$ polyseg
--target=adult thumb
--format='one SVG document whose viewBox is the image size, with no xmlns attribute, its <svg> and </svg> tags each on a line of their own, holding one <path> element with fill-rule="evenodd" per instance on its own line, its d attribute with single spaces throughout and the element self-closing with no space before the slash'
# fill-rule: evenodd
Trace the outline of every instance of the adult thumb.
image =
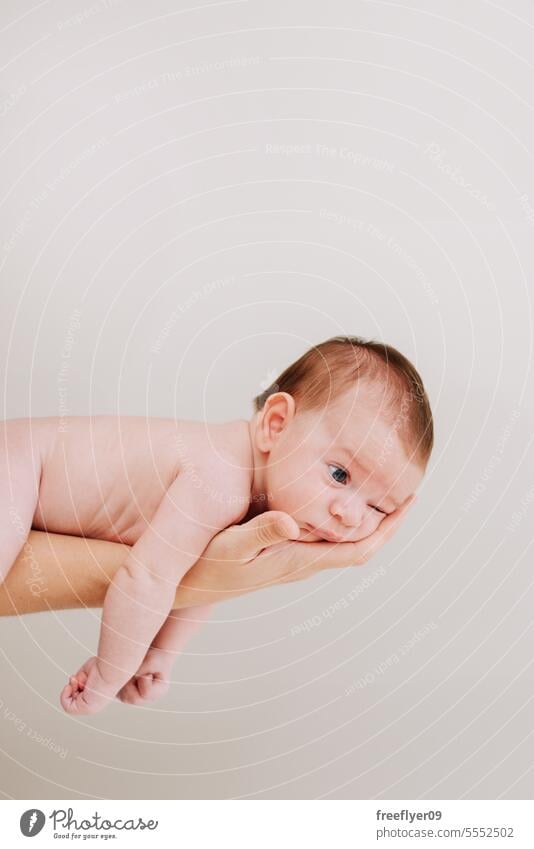
<svg viewBox="0 0 534 849">
<path fill-rule="evenodd" d="M 244 525 L 240 526 L 240 532 L 239 547 L 241 556 L 245 559 L 251 559 L 263 549 L 281 542 L 298 539 L 300 535 L 300 529 L 297 523 L 289 514 L 279 511 L 268 511 L 257 516 Z"/>
</svg>

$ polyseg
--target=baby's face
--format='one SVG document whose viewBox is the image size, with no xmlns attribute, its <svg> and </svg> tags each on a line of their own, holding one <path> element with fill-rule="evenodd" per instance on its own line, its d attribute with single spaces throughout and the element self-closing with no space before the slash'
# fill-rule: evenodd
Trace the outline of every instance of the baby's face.
<svg viewBox="0 0 534 849">
<path fill-rule="evenodd" d="M 302 528 L 301 540 L 357 541 L 371 535 L 387 515 L 398 508 L 416 490 L 424 475 L 423 467 L 409 462 L 397 434 L 401 420 L 389 426 L 380 414 L 380 405 L 372 388 L 360 381 L 357 390 L 351 389 L 326 408 L 315 411 L 296 413 L 280 431 L 272 446 L 268 460 L 265 480 L 269 509 L 288 512 Z"/>
</svg>

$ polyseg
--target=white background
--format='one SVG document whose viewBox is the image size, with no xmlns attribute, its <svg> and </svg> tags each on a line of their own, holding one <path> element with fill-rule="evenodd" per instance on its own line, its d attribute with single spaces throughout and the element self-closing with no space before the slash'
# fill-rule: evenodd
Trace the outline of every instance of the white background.
<svg viewBox="0 0 534 849">
<path fill-rule="evenodd" d="M 251 415 L 251 398 L 311 344 L 342 332 L 390 342 L 412 360 L 423 376 L 435 415 L 436 444 L 419 500 L 396 539 L 363 569 L 326 573 L 307 583 L 277 588 L 226 603 L 177 664 L 170 696 L 146 710 L 117 705 L 100 716 L 75 721 L 62 713 L 57 696 L 65 680 L 97 647 L 100 611 L 71 611 L 1 621 L 0 753 L 3 796 L 17 798 L 531 798 L 534 788 L 532 729 L 532 557 L 533 491 L 532 308 L 534 181 L 532 145 L 534 8 L 524 0 L 509 2 L 277 2 L 12 2 L 0 8 L 2 71 L 0 95 L 0 355 L 4 417 L 110 413 L 227 420 Z M 355 588 L 370 574 L 376 577 L 362 593 Z"/>
</svg>

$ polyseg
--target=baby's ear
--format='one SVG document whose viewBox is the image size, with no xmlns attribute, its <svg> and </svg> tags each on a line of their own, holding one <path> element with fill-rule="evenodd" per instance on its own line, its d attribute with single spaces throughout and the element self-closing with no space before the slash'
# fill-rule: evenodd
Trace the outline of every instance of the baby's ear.
<svg viewBox="0 0 534 849">
<path fill-rule="evenodd" d="M 278 392 L 269 396 L 266 400 L 257 422 L 256 437 L 258 446 L 262 451 L 267 452 L 271 450 L 274 444 L 284 430 L 293 419 L 296 411 L 296 407 L 294 399 L 290 394 L 283 392 Z"/>
</svg>

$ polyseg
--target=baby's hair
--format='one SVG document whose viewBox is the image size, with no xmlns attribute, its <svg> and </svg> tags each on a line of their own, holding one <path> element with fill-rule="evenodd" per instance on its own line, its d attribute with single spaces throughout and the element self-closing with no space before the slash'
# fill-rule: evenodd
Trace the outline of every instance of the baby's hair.
<svg viewBox="0 0 534 849">
<path fill-rule="evenodd" d="M 261 410 L 267 398 L 275 392 L 285 392 L 294 397 L 298 411 L 319 409 L 334 401 L 345 391 L 359 380 L 364 380 L 382 390 L 382 395 L 377 397 L 383 418 L 398 431 L 398 435 L 409 454 L 413 453 L 412 460 L 426 468 L 433 446 L 433 419 L 430 405 L 421 377 L 410 361 L 395 348 L 387 344 L 354 336 L 336 336 L 311 348 L 282 372 L 264 392 L 254 398 L 255 411 Z"/>
</svg>

